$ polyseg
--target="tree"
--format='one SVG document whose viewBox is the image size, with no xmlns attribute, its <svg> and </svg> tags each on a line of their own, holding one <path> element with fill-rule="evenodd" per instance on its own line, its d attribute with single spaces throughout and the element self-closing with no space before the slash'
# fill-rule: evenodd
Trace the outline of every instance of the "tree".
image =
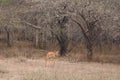
<svg viewBox="0 0 120 80">
<path fill-rule="evenodd" d="M 87 50 L 87 58 L 88 60 L 92 60 L 93 52 L 93 47 L 96 42 L 97 38 L 101 32 L 100 30 L 99 32 L 100 28 L 101 27 L 97 27 L 96 23 L 98 23 L 100 19 L 100 15 L 99 17 L 98 14 L 95 14 L 94 10 L 87 10 L 86 7 L 88 7 L 90 4 L 86 5 L 80 10 L 82 11 L 79 11 L 79 8 L 72 8 L 77 11 L 76 12 L 75 14 L 68 13 L 71 15 L 71 20 L 77 24 L 79 26 L 84 37 L 84 43 Z"/>
<path fill-rule="evenodd" d="M 60 50 L 60 56 L 65 56 L 65 54 L 66 54 L 68 50 L 67 49 L 69 42 L 68 36 L 66 34 L 66 26 L 65 25 L 68 20 L 66 16 L 65 16 L 61 19 L 63 20 L 58 20 L 58 24 L 59 28 L 56 33 L 54 33 L 57 40 L 59 44 Z"/>
</svg>

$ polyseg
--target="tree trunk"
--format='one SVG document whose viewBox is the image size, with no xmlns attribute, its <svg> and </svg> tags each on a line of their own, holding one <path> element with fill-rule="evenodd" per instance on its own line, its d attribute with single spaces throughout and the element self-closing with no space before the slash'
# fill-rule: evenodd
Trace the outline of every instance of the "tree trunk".
<svg viewBox="0 0 120 80">
<path fill-rule="evenodd" d="M 60 56 L 65 56 L 65 55 L 67 51 L 68 44 L 68 40 L 66 35 L 60 34 L 61 35 L 56 35 L 57 40 L 59 44 L 60 50 L 60 54 L 59 52 Z"/>
<path fill-rule="evenodd" d="M 35 47 L 38 48 L 39 44 L 39 31 L 37 29 L 35 32 Z"/>
<path fill-rule="evenodd" d="M 8 47 L 12 47 L 13 45 L 13 33 L 10 29 L 6 28 L 7 40 L 7 45 Z"/>
<path fill-rule="evenodd" d="M 59 44 L 60 46 L 60 56 L 65 56 L 66 51 L 67 53 L 67 48 L 65 44 Z"/>
<path fill-rule="evenodd" d="M 86 32 L 80 23 L 73 19 L 72 20 L 76 23 L 77 23 L 79 27 L 80 27 L 82 32 L 84 36 L 85 41 L 87 50 L 88 51 L 87 54 L 87 58 L 88 60 L 92 60 L 93 53 L 92 46 L 90 39 L 87 35 Z"/>
<path fill-rule="evenodd" d="M 93 51 L 92 47 L 89 46 L 91 45 L 88 45 L 87 50 L 88 54 L 87 52 L 87 57 L 88 61 L 92 60 L 93 55 Z"/>
</svg>

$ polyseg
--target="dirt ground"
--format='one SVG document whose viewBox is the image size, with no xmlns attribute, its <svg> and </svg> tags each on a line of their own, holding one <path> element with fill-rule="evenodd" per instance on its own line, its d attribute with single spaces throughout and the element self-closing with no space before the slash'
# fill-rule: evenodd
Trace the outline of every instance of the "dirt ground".
<svg viewBox="0 0 120 80">
<path fill-rule="evenodd" d="M 57 60 L 54 66 L 49 66 L 45 67 L 45 63 L 44 59 L 33 59 L 15 58 L 8 58 L 4 59 L 0 59 L 0 80 L 120 80 L 120 65 L 114 64 L 104 64 L 92 62 L 87 62 L 71 63 L 67 61 L 61 61 Z M 40 72 L 39 73 L 39 74 L 36 73 Z M 37 77 L 40 76 L 40 78 Z"/>
</svg>

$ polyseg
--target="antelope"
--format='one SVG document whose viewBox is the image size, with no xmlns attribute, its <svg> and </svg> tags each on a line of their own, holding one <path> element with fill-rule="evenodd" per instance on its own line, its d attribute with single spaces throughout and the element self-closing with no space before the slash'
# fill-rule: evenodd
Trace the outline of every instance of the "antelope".
<svg viewBox="0 0 120 80">
<path fill-rule="evenodd" d="M 46 54 L 46 58 L 45 61 L 46 59 L 45 66 L 47 66 L 47 64 L 49 64 L 53 66 L 54 66 L 56 59 L 58 55 L 58 51 L 54 51 L 56 52 L 49 52 Z"/>
</svg>

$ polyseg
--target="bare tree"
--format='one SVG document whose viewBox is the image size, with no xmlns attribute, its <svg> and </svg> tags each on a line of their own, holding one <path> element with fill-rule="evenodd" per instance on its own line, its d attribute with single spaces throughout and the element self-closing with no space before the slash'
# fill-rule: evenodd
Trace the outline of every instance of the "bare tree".
<svg viewBox="0 0 120 80">
<path fill-rule="evenodd" d="M 13 32 L 9 27 L 5 27 L 6 32 L 7 36 L 7 43 L 8 47 L 12 47 L 13 45 Z"/>
</svg>

